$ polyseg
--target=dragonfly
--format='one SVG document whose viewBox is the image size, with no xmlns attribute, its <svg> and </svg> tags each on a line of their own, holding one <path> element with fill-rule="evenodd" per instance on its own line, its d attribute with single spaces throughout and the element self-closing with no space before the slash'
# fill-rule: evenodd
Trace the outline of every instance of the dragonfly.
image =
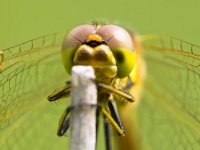
<svg viewBox="0 0 200 150">
<path fill-rule="evenodd" d="M 68 37 L 69 31 L 42 36 L 0 51 L 0 135 L 0 143 L 3 149 L 11 149 L 12 145 L 17 149 L 21 149 L 30 148 L 32 144 L 39 149 L 46 148 L 53 149 L 61 147 L 61 143 L 53 135 L 55 131 L 48 131 L 58 122 L 58 118 L 50 116 L 50 112 L 55 113 L 55 104 L 53 107 L 45 101 L 48 94 L 48 101 L 59 101 L 56 99 L 68 97 L 70 90 L 70 82 L 64 83 L 69 80 L 70 69 L 72 65 L 72 59 L 75 59 L 78 66 L 81 63 L 88 65 L 79 55 L 74 55 L 73 51 L 74 47 L 81 46 L 88 46 L 92 48 L 102 45 L 108 45 L 102 49 L 105 50 L 111 45 L 115 50 L 108 50 L 109 57 L 102 62 L 90 58 L 93 64 L 108 65 L 116 65 L 112 72 L 106 75 L 118 77 L 112 85 L 110 80 L 101 74 L 99 75 L 98 82 L 104 84 L 99 84 L 99 89 L 113 96 L 107 97 L 107 108 L 101 108 L 101 112 L 106 116 L 105 128 L 112 126 L 120 136 L 114 135 L 113 138 L 116 143 L 114 149 L 181 149 L 185 148 L 190 149 L 199 149 L 200 145 L 199 103 L 200 99 L 199 89 L 200 57 L 200 47 L 190 43 L 173 37 L 161 35 L 138 35 L 129 30 L 116 25 L 89 24 L 84 26 L 90 29 L 77 32 L 80 28 L 80 26 L 71 31 L 80 35 Z M 61 136 L 65 134 L 69 122 L 68 117 L 70 113 L 65 111 L 60 120 L 57 134 Z M 102 29 L 101 34 L 105 33 L 102 27 L 105 27 L 105 32 L 112 33 L 114 29 L 120 28 L 119 33 L 114 35 L 109 34 L 102 37 L 97 34 L 91 34 L 90 30 L 95 31 Z M 62 68 L 61 53 L 65 70 Z M 69 47 L 73 49 L 66 51 L 64 50 Z M 54 89 L 57 89 L 51 94 L 48 93 Z M 107 148 L 112 143 L 107 142 Z M 120 39 L 125 41 L 115 42 Z M 128 36 L 116 36 L 123 34 Z M 62 106 L 58 104 L 58 109 Z M 106 129 L 105 133 L 110 133 Z M 50 143 L 60 143 L 58 144 L 48 144 Z M 62 107 L 62 111 L 66 108 Z"/>
</svg>

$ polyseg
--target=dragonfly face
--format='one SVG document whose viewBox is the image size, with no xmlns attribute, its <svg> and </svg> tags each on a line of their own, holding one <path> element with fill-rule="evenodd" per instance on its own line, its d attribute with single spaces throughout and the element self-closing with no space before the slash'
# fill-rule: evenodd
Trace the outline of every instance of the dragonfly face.
<svg viewBox="0 0 200 150">
<path fill-rule="evenodd" d="M 116 25 L 111 24 L 109 25 L 81 25 L 75 28 L 66 36 L 62 46 L 62 58 L 65 69 L 69 74 L 71 71 L 71 67 L 75 65 L 89 65 L 94 67 L 97 80 L 101 80 L 101 78 L 107 78 L 111 79 L 115 77 L 122 78 L 128 76 L 132 70 L 134 66 L 135 62 L 135 55 L 136 55 L 132 38 L 126 30 L 121 27 Z"/>
<path fill-rule="evenodd" d="M 136 62 L 135 57 L 136 57 L 136 53 L 131 34 L 123 28 L 116 25 L 111 24 L 109 25 L 82 25 L 75 28 L 71 30 L 64 40 L 62 47 L 62 58 L 64 66 L 66 70 L 70 75 L 71 71 L 71 68 L 76 65 L 91 66 L 93 67 L 95 71 L 98 90 L 98 106 L 97 111 L 103 113 L 106 124 L 106 128 L 108 128 L 110 122 L 116 130 L 118 135 L 122 136 L 126 135 L 116 107 L 115 100 L 118 98 L 131 102 L 135 101 L 134 97 L 127 91 L 120 86 L 116 87 L 120 78 L 125 78 L 126 76 L 128 81 L 128 77 L 132 71 Z M 57 133 L 58 136 L 63 136 L 69 127 L 70 117 L 70 112 L 73 108 L 73 106 L 67 108 L 64 112 L 60 120 L 59 127 Z M 59 89 L 55 90 L 52 94 L 48 96 L 48 101 L 54 101 L 67 96 L 70 96 L 71 88 L 71 82 L 68 82 L 65 86 Z M 110 131 L 106 130 L 107 140 L 110 134 Z M 107 145 L 111 145 L 109 141 L 110 140 L 106 141 Z M 98 118 L 98 114 L 96 117 Z"/>
</svg>

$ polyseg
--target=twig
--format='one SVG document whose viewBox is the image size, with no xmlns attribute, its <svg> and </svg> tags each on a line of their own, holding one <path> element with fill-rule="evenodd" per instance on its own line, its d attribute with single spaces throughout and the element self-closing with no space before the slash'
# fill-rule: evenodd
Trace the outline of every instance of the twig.
<svg viewBox="0 0 200 150">
<path fill-rule="evenodd" d="M 74 109 L 72 111 L 71 131 L 70 144 L 70 150 L 95 150 L 96 140 L 96 114 L 97 96 L 97 92 L 96 85 L 94 82 L 95 77 L 93 68 L 88 66 L 89 67 L 83 66 L 76 66 L 72 68 L 72 96 L 71 105 Z"/>
</svg>

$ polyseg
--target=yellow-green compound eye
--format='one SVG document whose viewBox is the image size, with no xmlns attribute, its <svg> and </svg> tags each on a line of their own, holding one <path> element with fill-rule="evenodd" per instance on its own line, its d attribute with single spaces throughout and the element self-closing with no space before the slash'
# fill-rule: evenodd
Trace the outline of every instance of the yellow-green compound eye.
<svg viewBox="0 0 200 150">
<path fill-rule="evenodd" d="M 62 55 L 61 53 L 62 57 L 62 61 L 65 69 L 70 75 L 71 73 L 71 68 L 73 65 L 73 59 L 75 51 L 73 48 L 67 48 L 62 50 Z"/>
<path fill-rule="evenodd" d="M 66 36 L 63 42 L 62 47 L 62 58 L 63 64 L 65 68 L 66 71 L 70 74 L 71 74 L 71 68 L 73 65 L 73 60 L 74 54 L 76 50 L 85 40 L 88 36 L 94 33 L 95 33 L 95 27 L 92 25 L 87 24 L 85 25 L 81 25 L 76 27 L 69 32 Z"/>
<path fill-rule="evenodd" d="M 136 59 L 136 52 L 131 51 L 121 48 L 116 48 L 111 50 L 113 51 L 117 64 L 117 71 L 118 69 L 117 75 L 119 78 L 123 78 L 129 75 L 132 70 L 133 70 Z"/>
</svg>

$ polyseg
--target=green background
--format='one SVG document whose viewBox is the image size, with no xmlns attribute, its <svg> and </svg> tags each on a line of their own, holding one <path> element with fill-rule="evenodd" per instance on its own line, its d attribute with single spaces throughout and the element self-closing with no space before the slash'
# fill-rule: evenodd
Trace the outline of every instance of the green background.
<svg viewBox="0 0 200 150">
<path fill-rule="evenodd" d="M 97 20 L 102 19 L 112 23 L 113 22 L 124 24 L 135 29 L 138 32 L 142 34 L 157 33 L 161 33 L 178 37 L 191 42 L 199 44 L 199 40 L 200 30 L 199 31 L 200 22 L 198 17 L 200 13 L 200 2 L 197 0 L 184 1 L 180 0 L 139 0 L 109 1 L 105 0 L 97 1 L 76 0 L 72 1 L 68 0 L 36 0 L 32 1 L 28 0 L 0 0 L 0 7 L 0 47 L 3 48 L 25 41 L 34 37 L 68 29 L 80 24 L 91 22 L 91 20 Z"/>
<path fill-rule="evenodd" d="M 89 23 L 94 20 L 103 20 L 109 23 L 117 23 L 131 28 L 141 34 L 160 33 L 177 37 L 196 44 L 200 44 L 200 23 L 199 19 L 200 9 L 200 1 L 196 0 L 185 1 L 179 0 L 170 0 L 166 1 L 162 0 L 132 0 L 114 1 L 116 0 L 108 1 L 104 0 L 98 1 L 94 1 L 75 0 L 71 1 L 65 0 L 36 0 L 32 1 L 26 0 L 0 0 L 0 49 L 2 49 L 31 39 L 40 36 L 55 32 L 68 30 L 79 24 Z M 61 105 L 66 103 L 61 101 L 58 105 L 47 103 L 45 99 L 46 108 L 42 109 L 43 105 L 34 111 L 28 112 L 25 117 L 21 117 L 17 122 L 28 122 L 30 119 L 30 122 L 25 129 L 12 130 L 15 126 L 8 127 L 5 131 L 0 131 L 0 136 L 5 135 L 10 136 L 10 142 L 5 141 L 4 149 L 27 149 L 27 145 L 32 149 L 55 149 L 53 148 L 65 149 L 66 145 L 65 144 L 66 138 L 57 138 L 56 134 L 57 123 L 60 116 L 65 107 Z M 47 140 L 40 139 L 40 133 L 47 137 L 54 136 L 54 137 Z M 32 128 L 41 128 L 42 131 L 38 133 L 30 130 Z M 43 125 L 39 124 L 32 124 L 32 122 L 37 122 L 41 120 L 45 121 Z M 48 118 L 54 118 L 55 122 L 51 122 Z M 31 118 L 26 117 L 31 114 Z M 101 140 L 99 146 L 103 144 Z M 49 128 L 53 129 L 48 132 Z M 57 144 L 56 146 L 53 142 Z M 43 145 L 38 147 L 38 145 Z"/>
</svg>

